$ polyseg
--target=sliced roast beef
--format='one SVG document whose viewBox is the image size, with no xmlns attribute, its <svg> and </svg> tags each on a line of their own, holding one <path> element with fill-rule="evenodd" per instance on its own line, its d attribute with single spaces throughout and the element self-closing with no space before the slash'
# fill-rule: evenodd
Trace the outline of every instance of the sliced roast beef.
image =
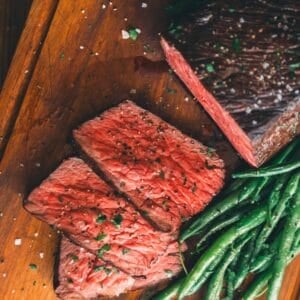
<svg viewBox="0 0 300 300">
<path fill-rule="evenodd" d="M 122 197 L 114 192 L 110 186 L 96 175 L 81 159 L 71 158 L 62 163 L 43 183 L 30 194 L 25 205 L 26 209 L 40 219 L 64 231 L 76 243 L 96 254 L 100 258 L 113 264 L 122 270 L 132 275 L 147 275 L 151 268 L 167 250 L 170 245 L 174 246 L 175 237 L 168 233 L 164 233 L 156 230 L 145 220 L 135 208 Z M 179 243 L 175 242 L 178 251 Z"/>
<path fill-rule="evenodd" d="M 100 296 L 104 296 L 113 297 L 129 291 L 143 288 L 150 288 L 155 286 L 163 281 L 168 281 L 175 276 L 181 271 L 181 266 L 176 243 L 170 245 L 164 255 L 160 257 L 158 262 L 151 268 L 151 272 L 146 276 L 136 278 L 103 261 L 95 255 L 69 241 L 69 240 L 63 236 L 60 247 L 60 253 L 58 273 L 58 286 L 55 291 L 60 298 L 65 300 L 74 299 L 96 299 Z"/>
<path fill-rule="evenodd" d="M 233 0 L 227 1 L 215 0 L 213 1 L 199 1 L 198 9 L 180 20 L 161 41 L 162 46 L 169 64 L 222 130 L 232 144 L 244 159 L 253 166 L 259 166 L 300 133 L 300 93 L 299 58 L 300 45 L 299 40 L 300 16 L 300 2 L 291 0 L 269 1 L 257 0 L 251 1 Z"/>
<path fill-rule="evenodd" d="M 167 231 L 177 231 L 183 219 L 187 219 L 202 210 L 223 185 L 224 173 L 224 167 L 223 162 L 212 149 L 204 146 L 200 143 L 184 134 L 158 117 L 129 101 L 125 101 L 119 105 L 106 111 L 98 117 L 82 125 L 79 129 L 74 131 L 74 136 L 81 148 L 97 165 L 119 190 L 126 194 L 137 207 L 161 229 Z"/>
<path fill-rule="evenodd" d="M 74 244 L 65 238 L 61 239 L 58 276 L 58 287 L 56 288 L 56 292 L 60 299 L 68 300 L 75 299 L 81 300 L 86 299 L 96 299 L 100 296 L 107 296 L 109 297 L 118 296 L 123 293 L 132 289 L 135 282 L 134 278 L 102 260 L 97 258 L 97 256 Z"/>
</svg>

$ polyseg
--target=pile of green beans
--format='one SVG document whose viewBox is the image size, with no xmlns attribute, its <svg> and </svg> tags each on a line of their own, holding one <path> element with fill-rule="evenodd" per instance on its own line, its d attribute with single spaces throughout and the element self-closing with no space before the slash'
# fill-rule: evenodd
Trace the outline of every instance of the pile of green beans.
<svg viewBox="0 0 300 300">
<path fill-rule="evenodd" d="M 162 300 L 183 299 L 197 292 L 204 285 L 208 285 L 204 299 L 225 299 L 230 300 L 237 296 L 241 299 L 254 299 L 267 290 L 268 300 L 277 300 L 279 294 L 286 265 L 300 252 L 300 168 L 299 154 L 300 138 L 297 138 L 274 158 L 263 168 L 254 171 L 250 170 L 233 174 L 234 179 L 231 183 L 211 205 L 182 230 L 179 239 L 181 243 L 191 238 L 197 241 L 190 250 L 195 262 L 186 275 L 174 282 L 166 289 L 154 297 L 155 300 Z M 254 274 L 254 278 L 245 289 L 240 288 L 250 273 Z"/>
</svg>

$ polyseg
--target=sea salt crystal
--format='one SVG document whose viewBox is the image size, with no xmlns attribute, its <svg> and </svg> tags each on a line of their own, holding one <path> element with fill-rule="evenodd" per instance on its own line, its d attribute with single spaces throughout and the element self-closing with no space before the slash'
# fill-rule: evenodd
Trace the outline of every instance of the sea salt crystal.
<svg viewBox="0 0 300 300">
<path fill-rule="evenodd" d="M 127 32 L 129 31 L 123 30 L 121 31 L 122 35 L 122 39 L 129 39 L 130 37 L 129 33 Z"/>
<path fill-rule="evenodd" d="M 40 252 L 39 255 L 39 256 L 42 260 L 44 257 L 44 252 Z"/>
<path fill-rule="evenodd" d="M 18 238 L 16 238 L 14 242 L 15 246 L 20 246 L 22 243 L 22 239 Z"/>
<path fill-rule="evenodd" d="M 148 4 L 144 2 L 142 2 L 141 7 L 143 8 L 147 8 L 148 6 Z"/>
</svg>

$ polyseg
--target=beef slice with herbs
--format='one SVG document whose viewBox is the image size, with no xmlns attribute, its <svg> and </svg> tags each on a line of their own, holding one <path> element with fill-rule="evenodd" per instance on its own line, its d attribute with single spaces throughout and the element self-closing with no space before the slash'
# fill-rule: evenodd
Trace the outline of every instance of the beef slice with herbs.
<svg viewBox="0 0 300 300">
<path fill-rule="evenodd" d="M 25 204 L 25 209 L 41 220 L 53 225 L 67 234 L 71 240 L 95 254 L 99 257 L 133 276 L 143 276 L 148 274 L 152 267 L 167 250 L 169 246 L 175 242 L 179 253 L 179 245 L 176 241 L 176 236 L 155 230 L 128 201 L 119 195 L 105 182 L 94 173 L 80 158 L 70 158 L 62 163 L 42 184 L 31 192 Z"/>
<path fill-rule="evenodd" d="M 203 210 L 206 206 L 222 187 L 224 179 L 224 164 L 213 149 L 205 146 L 196 140 L 188 136 L 153 114 L 130 101 L 126 101 L 106 111 L 98 117 L 85 123 L 78 129 L 74 131 L 75 139 L 85 154 L 95 162 L 97 166 L 116 187 L 120 191 L 127 195 L 132 202 L 143 212 L 145 216 L 153 221 L 161 230 L 174 232 L 178 230 L 183 221 Z"/>
<path fill-rule="evenodd" d="M 265 1 L 261 0 L 247 1 L 219 1 L 199 1 L 196 9 L 179 19 L 162 38 L 161 44 L 168 62 L 171 67 L 220 128 L 234 147 L 247 162 L 253 166 L 258 167 L 271 157 L 296 136 L 300 133 L 300 81 L 299 60 L 300 46 L 299 39 L 300 17 L 300 1 Z"/>
<path fill-rule="evenodd" d="M 129 274 L 122 272 L 121 270 L 97 257 L 96 255 L 89 252 L 85 249 L 73 243 L 63 236 L 60 244 L 60 249 L 58 269 L 58 284 L 55 291 L 59 298 L 64 300 L 75 299 L 86 300 L 97 299 L 100 297 L 115 297 L 133 290 L 142 289 L 147 289 L 156 288 L 159 282 L 161 287 L 163 282 L 167 282 L 174 277 L 178 275 L 182 268 L 177 250 L 177 245 L 173 242 L 163 256 L 159 257 L 159 262 L 154 265 L 147 276 L 139 277 L 134 277 Z"/>
</svg>

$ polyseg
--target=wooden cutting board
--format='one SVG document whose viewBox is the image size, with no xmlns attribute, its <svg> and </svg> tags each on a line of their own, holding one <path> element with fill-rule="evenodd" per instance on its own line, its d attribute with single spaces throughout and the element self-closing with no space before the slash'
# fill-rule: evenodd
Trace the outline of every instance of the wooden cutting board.
<svg viewBox="0 0 300 300">
<path fill-rule="evenodd" d="M 22 201 L 33 187 L 37 185 L 67 157 L 73 154 L 71 135 L 71 130 L 83 122 L 122 100 L 129 98 L 137 102 L 206 144 L 216 146 L 219 153 L 225 160 L 229 169 L 236 165 L 238 157 L 212 122 L 190 95 L 171 73 L 163 60 L 159 45 L 158 33 L 165 28 L 167 21 L 164 10 L 166 2 L 161 0 L 143 1 L 149 5 L 143 9 L 142 1 L 132 0 L 101 1 L 97 0 L 34 0 L 32 8 L 0 97 L 0 247 L 0 298 L 7 300 L 51 300 L 55 299 L 52 284 L 54 255 L 56 249 L 57 233 L 30 215 L 22 209 Z M 300 271 L 300 257 L 288 269 L 282 291 L 282 300 L 295 300 L 299 295 Z M 136 41 L 122 38 L 121 31 L 133 27 L 141 29 L 141 33 Z M 127 295 L 126 299 L 137 299 L 137 294 Z M 36 264 L 37 270 L 30 269 L 29 264 Z M 16 239 L 21 239 L 21 245 L 15 246 Z"/>
</svg>

